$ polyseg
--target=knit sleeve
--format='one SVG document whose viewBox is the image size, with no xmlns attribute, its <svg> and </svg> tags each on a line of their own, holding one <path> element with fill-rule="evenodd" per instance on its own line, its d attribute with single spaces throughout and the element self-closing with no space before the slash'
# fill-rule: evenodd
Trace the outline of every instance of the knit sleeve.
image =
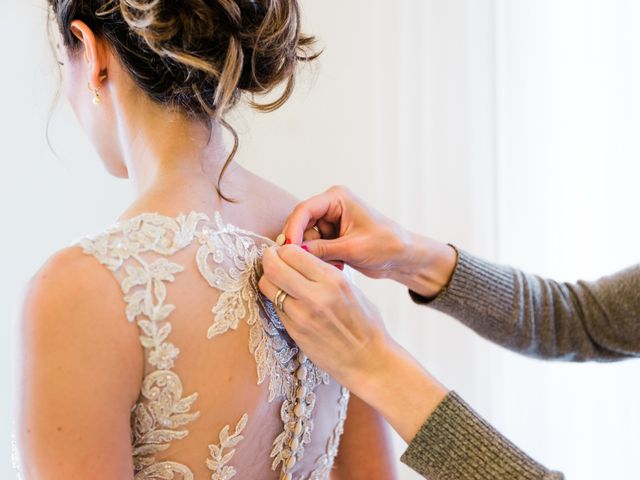
<svg viewBox="0 0 640 480">
<path fill-rule="evenodd" d="M 560 480 L 564 478 L 562 474 L 550 471 L 529 457 L 494 429 L 467 405 L 455 392 L 451 392 L 432 414 L 409 445 L 401 461 L 429 480 L 452 480 L 456 479 L 481 480 Z"/>
<path fill-rule="evenodd" d="M 640 356 L 640 264 L 594 282 L 561 283 L 488 262 L 460 250 L 457 265 L 447 289 L 432 301 L 410 291 L 413 300 L 454 317 L 484 337 L 511 350 L 534 357 L 575 361 L 595 360 L 607 361 Z"/>
</svg>

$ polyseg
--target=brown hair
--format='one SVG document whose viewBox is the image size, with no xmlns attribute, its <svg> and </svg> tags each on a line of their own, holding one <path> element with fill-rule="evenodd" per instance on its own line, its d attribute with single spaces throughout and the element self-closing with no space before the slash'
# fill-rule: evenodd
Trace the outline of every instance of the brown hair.
<svg viewBox="0 0 640 480">
<path fill-rule="evenodd" d="M 293 93 L 297 63 L 314 59 L 319 55 L 311 50 L 315 39 L 302 34 L 300 28 L 300 9 L 297 0 L 48 0 L 67 48 L 73 51 L 79 48 L 80 42 L 71 32 L 70 25 L 73 20 L 81 20 L 111 45 L 137 85 L 154 100 L 163 105 L 180 109 L 189 117 L 205 121 L 211 129 L 212 121 L 217 121 L 233 134 L 234 145 L 218 179 L 217 192 L 224 198 L 220 190 L 220 180 L 238 150 L 238 133 L 225 121 L 224 116 L 246 92 L 250 97 L 250 104 L 259 111 L 268 112 L 279 108 Z M 258 103 L 254 97 L 270 93 L 284 83 L 283 91 L 273 102 Z"/>
</svg>

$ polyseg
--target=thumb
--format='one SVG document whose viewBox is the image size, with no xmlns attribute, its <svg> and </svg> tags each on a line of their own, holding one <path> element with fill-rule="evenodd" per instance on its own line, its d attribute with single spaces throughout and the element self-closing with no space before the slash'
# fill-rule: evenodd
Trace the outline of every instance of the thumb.
<svg viewBox="0 0 640 480">
<path fill-rule="evenodd" d="M 325 261 L 340 261 L 348 263 L 351 251 L 349 238 L 345 237 L 340 237 L 336 239 L 322 239 L 312 240 L 304 243 L 310 253 L 319 258 Z"/>
</svg>

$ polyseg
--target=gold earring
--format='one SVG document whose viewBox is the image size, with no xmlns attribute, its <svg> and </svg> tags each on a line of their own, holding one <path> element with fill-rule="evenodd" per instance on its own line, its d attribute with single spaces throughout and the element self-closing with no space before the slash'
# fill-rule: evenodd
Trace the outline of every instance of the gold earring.
<svg viewBox="0 0 640 480">
<path fill-rule="evenodd" d="M 98 87 L 94 89 L 91 88 L 90 82 L 88 82 L 87 85 L 88 90 L 94 94 L 93 98 L 92 100 L 94 105 L 97 105 L 101 103 L 101 98 L 99 94 L 99 91 L 100 87 Z"/>
<path fill-rule="evenodd" d="M 92 100 L 94 105 L 96 105 L 100 104 L 102 100 L 100 96 L 99 91 L 101 87 L 99 86 L 94 89 L 93 90 L 91 86 L 89 81 L 87 85 L 88 90 L 94 94 L 94 95 Z M 99 77 L 99 81 L 102 82 L 102 81 L 106 80 L 107 76 L 108 75 L 104 74 Z"/>
</svg>

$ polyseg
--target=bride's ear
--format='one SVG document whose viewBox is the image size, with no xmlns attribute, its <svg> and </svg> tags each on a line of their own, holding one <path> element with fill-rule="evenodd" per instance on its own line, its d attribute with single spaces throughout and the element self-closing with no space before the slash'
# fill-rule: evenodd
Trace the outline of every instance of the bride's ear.
<svg viewBox="0 0 640 480">
<path fill-rule="evenodd" d="M 82 56 L 82 60 L 86 66 L 89 85 L 94 89 L 99 87 L 104 79 L 104 74 L 107 70 L 107 64 L 108 58 L 106 46 L 103 40 L 97 38 L 92 30 L 81 20 L 73 20 L 70 26 L 71 33 L 81 42 Z"/>
</svg>

